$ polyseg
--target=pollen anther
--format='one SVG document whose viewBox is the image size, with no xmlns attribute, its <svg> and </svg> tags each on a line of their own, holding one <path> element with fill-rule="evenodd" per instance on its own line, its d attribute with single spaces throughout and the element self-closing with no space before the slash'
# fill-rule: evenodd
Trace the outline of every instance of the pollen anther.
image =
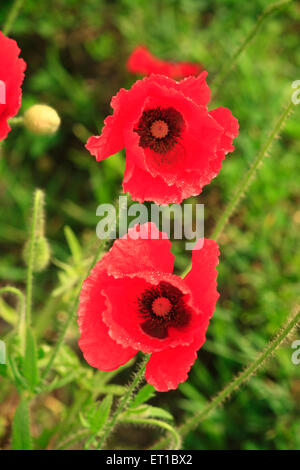
<svg viewBox="0 0 300 470">
<path fill-rule="evenodd" d="M 156 138 L 160 139 L 166 137 L 167 133 L 168 135 L 169 130 L 168 126 L 166 122 L 162 120 L 157 120 L 155 121 L 154 121 L 150 128 L 152 135 Z"/>
<path fill-rule="evenodd" d="M 172 305 L 170 301 L 170 300 L 165 297 L 159 297 L 154 300 L 152 305 L 152 309 L 155 315 L 160 316 L 164 316 L 168 315 L 171 309 L 172 309 Z"/>
</svg>

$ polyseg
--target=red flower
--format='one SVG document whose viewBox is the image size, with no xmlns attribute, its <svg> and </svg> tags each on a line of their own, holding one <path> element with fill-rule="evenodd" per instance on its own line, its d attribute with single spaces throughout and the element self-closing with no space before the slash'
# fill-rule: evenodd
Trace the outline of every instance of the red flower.
<svg viewBox="0 0 300 470">
<path fill-rule="evenodd" d="M 193 75 L 199 74 L 202 69 L 200 65 L 187 62 L 170 62 L 159 59 L 151 54 L 145 46 L 138 46 L 132 53 L 127 62 L 127 67 L 130 72 L 147 76 L 153 73 L 164 75 L 171 78 L 180 79 Z"/>
<path fill-rule="evenodd" d="M 123 182 L 123 190 L 130 193 L 133 199 L 139 201 L 150 200 L 159 204 L 180 203 L 183 199 L 200 193 L 204 185 L 208 184 L 219 172 L 226 154 L 233 151 L 232 140 L 238 133 L 238 121 L 227 108 L 220 107 L 209 112 L 206 106 L 210 98 L 210 90 L 205 80 L 208 72 L 203 72 L 197 77 L 190 77 L 178 82 L 160 75 L 153 75 L 136 82 L 130 90 L 121 89 L 111 102 L 114 113 L 105 119 L 105 124 L 101 136 L 89 137 L 86 147 L 98 161 L 104 159 L 126 147 L 126 167 Z"/>
<path fill-rule="evenodd" d="M 7 120 L 16 115 L 21 105 L 22 93 L 21 87 L 24 77 L 24 72 L 26 68 L 26 65 L 23 59 L 19 58 L 20 50 L 15 41 L 7 37 L 0 31 L 0 141 L 5 138 L 10 130 L 10 127 Z"/>
<path fill-rule="evenodd" d="M 137 225 L 121 239 L 115 241 L 113 246 L 95 266 L 83 284 L 79 302 L 78 323 L 81 334 L 79 345 L 87 362 L 92 366 L 102 370 L 113 370 L 126 363 L 140 350 L 146 353 L 152 353 L 147 365 L 145 379 L 159 391 L 165 391 L 177 388 L 178 384 L 186 380 L 188 371 L 197 357 L 197 351 L 205 341 L 205 334 L 218 297 L 216 282 L 219 250 L 216 241 L 205 239 L 202 249 L 194 249 L 192 257 L 192 269 L 183 279 L 172 274 L 174 262 L 174 257 L 170 251 L 171 245 L 165 233 L 160 233 L 152 222 L 141 226 Z M 199 245 L 204 240 L 198 240 Z"/>
</svg>

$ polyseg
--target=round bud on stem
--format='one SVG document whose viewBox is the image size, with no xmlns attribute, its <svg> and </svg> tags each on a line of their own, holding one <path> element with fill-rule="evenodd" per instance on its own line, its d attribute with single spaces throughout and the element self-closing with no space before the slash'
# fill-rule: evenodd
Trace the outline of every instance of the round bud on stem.
<svg viewBox="0 0 300 470">
<path fill-rule="evenodd" d="M 25 112 L 24 117 L 24 124 L 27 129 L 36 134 L 45 135 L 50 135 L 55 133 L 59 127 L 61 121 L 59 116 L 56 111 L 52 108 L 46 105 L 41 104 L 37 104 L 32 106 Z"/>
<path fill-rule="evenodd" d="M 39 236 L 35 241 L 34 247 L 33 268 L 33 272 L 40 272 L 44 270 L 47 266 L 49 262 L 50 258 L 50 248 L 47 239 L 43 236 Z M 27 265 L 28 264 L 29 256 L 29 245 L 30 247 L 29 241 L 25 243 L 23 254 L 24 259 Z"/>
</svg>

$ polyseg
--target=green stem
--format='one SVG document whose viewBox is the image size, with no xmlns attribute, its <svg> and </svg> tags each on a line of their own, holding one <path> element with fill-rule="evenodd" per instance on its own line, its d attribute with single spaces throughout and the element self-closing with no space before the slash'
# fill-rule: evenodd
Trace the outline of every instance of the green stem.
<svg viewBox="0 0 300 470">
<path fill-rule="evenodd" d="M 13 126 L 17 126 L 23 124 L 24 120 L 23 116 L 18 116 L 20 117 L 15 117 L 10 119 L 9 122 L 10 125 Z"/>
<path fill-rule="evenodd" d="M 230 59 L 224 65 L 220 73 L 217 77 L 213 83 L 213 85 L 216 90 L 216 95 L 221 88 L 223 83 L 230 72 L 236 63 L 239 57 L 243 52 L 254 37 L 258 31 L 263 22 L 271 15 L 277 10 L 291 2 L 293 0 L 283 0 L 267 6 L 263 12 L 260 16 L 257 21 L 244 40 Z"/>
<path fill-rule="evenodd" d="M 43 192 L 39 189 L 35 191 L 34 198 L 34 202 L 32 216 L 32 220 L 30 232 L 28 257 L 27 264 L 27 270 L 26 293 L 26 325 L 29 327 L 31 324 L 32 293 L 33 277 L 33 270 L 35 251 L 36 235 L 38 223 L 39 209 L 43 201 Z"/>
<path fill-rule="evenodd" d="M 231 201 L 227 206 L 222 216 L 218 222 L 212 236 L 213 239 L 218 240 L 228 221 L 237 207 L 240 200 L 247 189 L 256 171 L 257 170 L 270 149 L 272 144 L 280 131 L 292 109 L 294 105 L 291 100 L 289 104 L 283 111 L 279 118 L 265 143 L 254 160 L 250 168 L 241 180 L 241 181 Z"/>
<path fill-rule="evenodd" d="M 277 334 L 270 342 L 264 351 L 241 373 L 234 379 L 210 402 L 205 406 L 203 410 L 193 416 L 178 428 L 178 433 L 183 437 L 187 435 L 191 430 L 197 427 L 200 422 L 207 418 L 209 414 L 213 411 L 233 393 L 237 391 L 240 387 L 243 384 L 253 375 L 257 373 L 258 369 L 262 367 L 265 362 L 269 359 L 280 345 L 284 342 L 300 320 L 300 313 L 298 308 L 295 314 L 292 315 L 285 326 Z M 168 443 L 168 439 L 163 439 L 152 449 L 163 449 Z"/>
<path fill-rule="evenodd" d="M 99 450 L 101 449 L 115 427 L 121 414 L 127 409 L 132 400 L 134 392 L 140 384 L 144 378 L 144 374 L 147 363 L 150 357 L 150 354 L 145 354 L 143 359 L 138 370 L 135 375 L 132 381 L 129 385 L 126 392 L 122 398 L 120 399 L 117 407 L 111 418 L 107 424 L 104 429 L 104 433 L 99 441 L 97 448 Z"/>
<path fill-rule="evenodd" d="M 63 327 L 61 331 L 57 342 L 53 350 L 45 369 L 44 370 L 42 376 L 42 380 L 44 380 L 50 371 L 56 357 L 64 340 L 66 333 L 74 318 L 75 313 L 77 310 L 82 283 L 85 279 L 92 268 L 98 260 L 100 253 L 103 248 L 101 243 L 100 243 L 92 262 L 88 270 L 88 271 L 82 279 L 77 290 L 75 294 L 75 299 L 70 308 L 68 312 L 67 320 Z"/>
<path fill-rule="evenodd" d="M 9 12 L 6 20 L 2 29 L 4 35 L 8 35 L 11 30 L 13 24 L 17 17 L 24 2 L 24 0 L 15 0 L 13 3 Z"/>
<path fill-rule="evenodd" d="M 150 419 L 144 418 L 137 418 L 125 417 L 120 421 L 123 423 L 129 423 L 131 424 L 155 426 L 159 427 L 165 430 L 171 434 L 174 439 L 174 445 L 170 446 L 170 450 L 179 450 L 181 447 L 181 437 L 180 435 L 172 426 L 165 422 L 157 419 L 149 418 Z"/>
<path fill-rule="evenodd" d="M 0 294 L 6 293 L 10 293 L 15 295 L 18 297 L 19 301 L 19 315 L 20 319 L 19 324 L 19 333 L 21 344 L 21 349 L 23 354 L 25 353 L 25 349 L 26 327 L 26 323 L 25 302 L 25 297 L 23 293 L 18 289 L 12 286 L 7 286 L 0 289 Z"/>
<path fill-rule="evenodd" d="M 226 207 L 216 226 L 211 238 L 217 241 L 224 229 L 228 221 L 235 211 L 242 197 L 246 191 L 252 179 L 255 175 L 264 158 L 268 153 L 274 141 L 292 110 L 294 105 L 291 100 L 288 105 L 284 110 L 280 116 L 266 141 L 252 163 L 248 171 L 241 180 L 233 197 Z M 191 261 L 185 270 L 182 274 L 183 279 L 190 270 L 192 266 Z"/>
</svg>

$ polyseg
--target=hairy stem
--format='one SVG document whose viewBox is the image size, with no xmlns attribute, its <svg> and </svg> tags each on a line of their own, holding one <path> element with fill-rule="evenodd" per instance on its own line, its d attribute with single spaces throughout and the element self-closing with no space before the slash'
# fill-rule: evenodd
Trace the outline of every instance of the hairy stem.
<svg viewBox="0 0 300 470">
<path fill-rule="evenodd" d="M 24 119 L 21 115 L 20 117 L 15 117 L 10 119 L 9 122 L 10 126 L 18 126 L 23 124 L 24 123 Z"/>
<path fill-rule="evenodd" d="M 281 114 L 274 127 L 270 133 L 269 136 L 254 160 L 249 169 L 242 178 L 231 200 L 226 207 L 216 226 L 215 230 L 211 236 L 212 239 L 218 240 L 228 221 L 235 211 L 242 197 L 245 193 L 252 179 L 255 177 L 256 173 L 264 158 L 268 153 L 274 141 L 280 132 L 285 123 L 286 120 L 292 111 L 293 105 L 292 100 Z M 183 279 L 190 270 L 192 266 L 191 261 L 185 270 L 182 274 Z"/>
<path fill-rule="evenodd" d="M 286 339 L 300 320 L 300 312 L 298 307 L 295 314 L 294 312 L 286 324 L 270 342 L 263 352 L 242 372 L 235 378 L 213 399 L 198 413 L 181 425 L 178 429 L 178 433 L 183 437 L 187 435 L 192 429 L 194 429 L 215 410 L 218 405 L 219 405 L 233 393 L 237 391 L 240 387 L 243 384 L 261 368 L 268 359 L 270 359 L 273 354 L 276 350 Z M 161 449 L 168 445 L 169 439 L 164 439 L 157 443 L 152 449 Z"/>
<path fill-rule="evenodd" d="M 134 392 L 140 384 L 144 379 L 144 374 L 147 363 L 150 357 L 150 354 L 145 354 L 143 359 L 138 370 L 135 375 L 131 383 L 129 384 L 126 392 L 120 400 L 116 409 L 106 426 L 105 426 L 103 435 L 99 441 L 97 448 L 99 451 L 103 446 L 115 427 L 121 414 L 127 409 L 131 402 L 133 397 Z"/>
<path fill-rule="evenodd" d="M 293 0 L 283 0 L 267 6 L 263 12 L 260 16 L 257 21 L 244 40 L 230 59 L 224 65 L 220 73 L 217 77 L 213 83 L 213 85 L 216 90 L 216 94 L 217 94 L 226 78 L 236 63 L 241 54 L 242 54 L 248 45 L 255 36 L 263 22 L 276 11 L 282 7 L 290 3 Z"/>
<path fill-rule="evenodd" d="M 282 128 L 294 105 L 291 101 L 281 114 L 274 127 L 270 133 L 269 136 L 256 157 L 248 171 L 241 180 L 235 193 L 232 199 L 227 206 L 221 217 L 218 222 L 212 236 L 213 239 L 218 240 L 228 221 L 237 207 L 241 199 L 248 187 L 257 170 L 270 149 L 275 139 L 278 135 Z"/>
<path fill-rule="evenodd" d="M 40 208 L 43 203 L 44 193 L 39 189 L 35 191 L 31 225 L 29 243 L 29 248 L 27 266 L 26 296 L 26 325 L 29 327 L 31 324 L 32 292 L 33 278 L 33 269 L 35 252 L 35 248 L 37 231 Z"/>
<path fill-rule="evenodd" d="M 24 2 L 24 0 L 15 0 L 12 5 L 9 12 L 6 20 L 2 28 L 3 34 L 8 35 L 11 30 L 13 24 L 17 17 Z"/>
</svg>

